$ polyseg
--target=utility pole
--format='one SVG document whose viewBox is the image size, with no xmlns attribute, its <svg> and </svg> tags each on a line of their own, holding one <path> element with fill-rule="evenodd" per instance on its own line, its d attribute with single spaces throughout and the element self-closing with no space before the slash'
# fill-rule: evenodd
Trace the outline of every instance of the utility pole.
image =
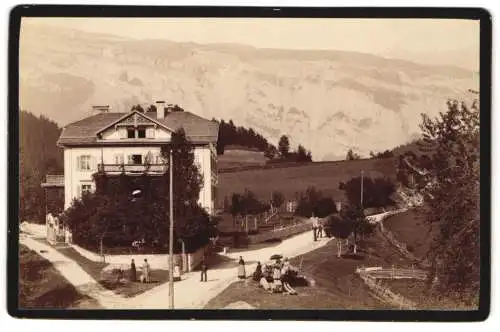
<svg viewBox="0 0 500 332">
<path fill-rule="evenodd" d="M 362 209 L 363 207 L 363 184 L 364 172 L 362 169 L 361 174 L 361 186 L 360 203 Z"/>
<path fill-rule="evenodd" d="M 169 297 L 170 303 L 169 308 L 174 310 L 174 283 L 173 270 L 174 266 L 173 251 L 173 235 L 174 229 L 173 206 L 173 152 L 171 147 L 170 151 L 169 170 L 169 175 L 170 179 L 169 184 L 169 213 L 170 217 L 169 238 Z"/>
</svg>

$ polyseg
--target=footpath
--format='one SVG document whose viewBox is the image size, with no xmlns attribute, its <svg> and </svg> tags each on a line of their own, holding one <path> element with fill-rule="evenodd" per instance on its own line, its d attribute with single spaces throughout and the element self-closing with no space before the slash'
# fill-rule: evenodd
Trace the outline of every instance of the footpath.
<svg viewBox="0 0 500 332">
<path fill-rule="evenodd" d="M 219 294 L 233 282 L 238 280 L 236 266 L 240 255 L 247 262 L 246 267 L 247 276 L 254 272 L 258 260 L 262 263 L 269 261 L 272 254 L 279 254 L 291 258 L 301 255 L 319 248 L 327 244 L 329 240 L 334 239 L 321 238 L 314 242 L 311 230 L 284 240 L 277 245 L 256 249 L 251 249 L 225 254 L 226 262 L 209 267 L 207 282 L 200 282 L 200 272 L 188 272 L 182 276 L 182 280 L 174 283 L 174 309 L 201 309 L 213 298 Z M 35 251 L 43 257 L 51 262 L 60 273 L 83 294 L 90 296 L 97 300 L 101 306 L 107 309 L 168 309 L 169 303 L 169 284 L 165 283 L 133 298 L 125 298 L 117 295 L 111 291 L 104 288 L 81 268 L 77 263 L 60 253 L 55 249 L 28 236 L 21 234 L 20 243 Z"/>
</svg>

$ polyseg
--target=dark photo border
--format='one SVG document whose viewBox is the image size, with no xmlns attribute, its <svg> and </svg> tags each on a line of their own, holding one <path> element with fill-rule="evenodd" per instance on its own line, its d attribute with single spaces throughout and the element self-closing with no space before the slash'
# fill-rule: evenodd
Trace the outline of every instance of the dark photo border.
<svg viewBox="0 0 500 332">
<path fill-rule="evenodd" d="M 190 7 L 124 6 L 51 5 L 19 5 L 11 10 L 10 17 L 8 57 L 8 79 L 9 83 L 8 96 L 9 123 L 8 144 L 8 228 L 7 289 L 8 311 L 11 316 L 25 318 L 94 319 L 136 319 L 149 320 L 153 319 L 202 320 L 322 320 L 389 321 L 484 321 L 490 313 L 491 269 L 491 86 L 492 34 L 491 14 L 486 10 L 481 8 L 394 8 L 384 7 L 372 8 L 366 7 L 348 8 L 254 7 Z M 475 311 L 424 311 L 384 310 L 70 310 L 57 310 L 45 309 L 27 310 L 19 308 L 18 290 L 19 270 L 19 134 L 19 50 L 20 25 L 22 17 L 235 17 L 302 18 L 419 18 L 480 20 L 480 80 L 481 124 L 481 177 L 481 273 L 479 309 Z"/>
</svg>

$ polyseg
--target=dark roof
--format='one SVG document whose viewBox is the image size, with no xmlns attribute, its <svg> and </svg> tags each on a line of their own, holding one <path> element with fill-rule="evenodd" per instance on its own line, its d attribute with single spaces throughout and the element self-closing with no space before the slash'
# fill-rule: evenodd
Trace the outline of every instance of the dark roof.
<svg viewBox="0 0 500 332">
<path fill-rule="evenodd" d="M 181 127 L 183 127 L 189 140 L 198 143 L 216 143 L 218 137 L 219 123 L 208 120 L 186 111 L 182 112 L 170 112 L 162 119 L 157 119 L 156 112 L 147 112 L 145 115 L 171 129 L 175 131 Z M 112 124 L 129 113 L 110 112 L 97 114 L 69 124 L 64 128 L 58 141 L 58 145 L 84 145 L 101 144 L 102 142 L 97 142 L 97 132 Z"/>
</svg>

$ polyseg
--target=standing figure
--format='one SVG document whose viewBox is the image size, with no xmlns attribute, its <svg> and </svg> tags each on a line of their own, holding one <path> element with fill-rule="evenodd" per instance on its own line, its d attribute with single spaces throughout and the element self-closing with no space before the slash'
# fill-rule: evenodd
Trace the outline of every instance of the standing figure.
<svg viewBox="0 0 500 332">
<path fill-rule="evenodd" d="M 241 255 L 238 264 L 238 278 L 240 279 L 244 279 L 246 278 L 245 263 Z"/>
<path fill-rule="evenodd" d="M 145 283 L 149 283 L 151 281 L 150 279 L 150 275 L 151 271 L 150 270 L 150 266 L 147 260 L 148 259 L 144 259 L 144 262 L 142 268 L 143 272 L 144 280 Z"/>
<path fill-rule="evenodd" d="M 208 267 L 206 263 L 205 259 L 203 259 L 201 265 L 201 282 L 207 282 L 207 273 Z"/>
<path fill-rule="evenodd" d="M 314 241 L 317 241 L 317 234 L 318 224 L 317 217 L 316 219 L 313 212 L 311 217 L 313 232 L 313 237 Z"/>
<path fill-rule="evenodd" d="M 131 282 L 135 282 L 136 280 L 136 268 L 135 263 L 133 258 L 131 261 L 131 263 L 129 273 L 129 279 Z"/>
<path fill-rule="evenodd" d="M 262 268 L 260 261 L 257 264 L 256 270 L 255 271 L 253 275 L 253 280 L 256 281 L 261 281 L 259 280 L 263 277 L 263 273 Z"/>
<path fill-rule="evenodd" d="M 323 224 L 320 220 L 320 222 L 318 222 L 318 232 L 319 238 L 322 238 L 323 236 Z"/>
</svg>

